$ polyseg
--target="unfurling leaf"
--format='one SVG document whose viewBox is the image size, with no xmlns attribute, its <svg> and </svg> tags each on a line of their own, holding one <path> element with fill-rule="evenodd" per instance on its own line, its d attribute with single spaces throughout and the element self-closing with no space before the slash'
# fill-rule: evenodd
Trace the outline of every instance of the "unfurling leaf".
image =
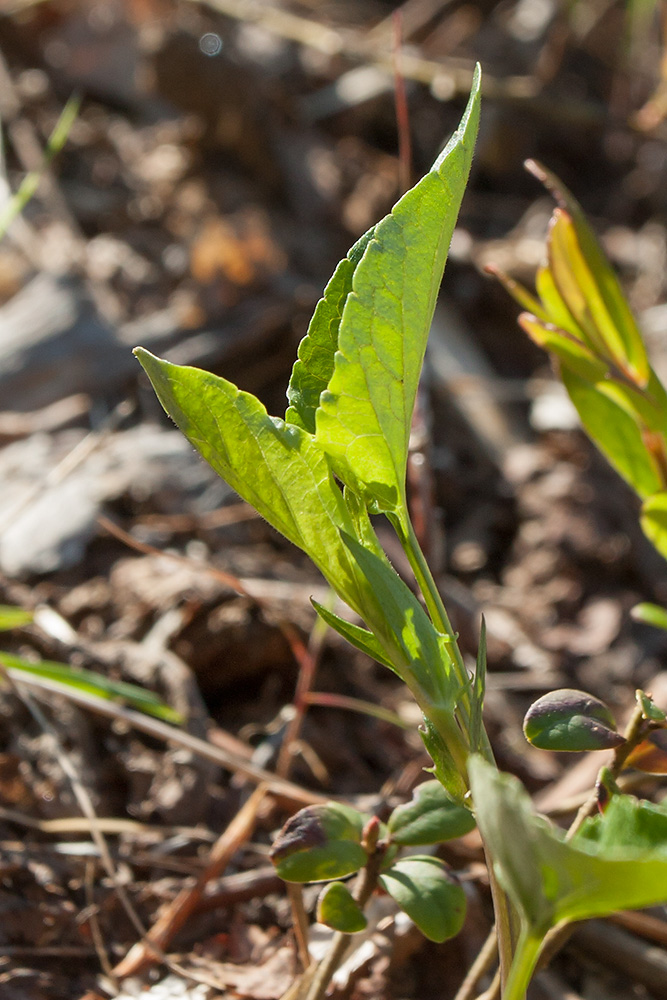
<svg viewBox="0 0 667 1000">
<path fill-rule="evenodd" d="M 425 781 L 414 790 L 412 801 L 394 809 L 388 822 L 388 829 L 391 840 L 395 843 L 406 846 L 413 846 L 435 844 L 463 836 L 475 828 L 475 821 L 470 811 L 452 800 L 438 780 Z"/>
<path fill-rule="evenodd" d="M 607 706 L 598 699 L 581 691 L 570 689 L 562 689 L 548 693 L 537 700 L 528 711 L 524 720 L 524 732 L 527 740 L 535 746 L 543 749 L 574 752 L 613 749 L 625 742 L 624 737 L 617 733 L 614 718 Z"/>
<path fill-rule="evenodd" d="M 465 918 L 466 900 L 464 890 L 448 876 L 442 861 L 429 856 L 415 856 L 400 860 L 381 874 L 379 881 L 382 887 L 430 940 L 441 942 L 458 934 Z"/>
<path fill-rule="evenodd" d="M 317 921 L 343 933 L 357 933 L 365 929 L 367 925 L 367 920 L 351 893 L 345 884 L 341 882 L 332 882 L 323 889 L 318 900 L 317 909 Z"/>
<path fill-rule="evenodd" d="M 367 862 L 367 855 L 361 843 L 362 834 L 367 818 L 354 809 L 339 803 L 330 803 L 305 807 L 289 819 L 275 840 L 271 853 L 271 859 L 280 877 L 289 882 L 306 882 L 342 878 L 360 869 Z"/>
</svg>

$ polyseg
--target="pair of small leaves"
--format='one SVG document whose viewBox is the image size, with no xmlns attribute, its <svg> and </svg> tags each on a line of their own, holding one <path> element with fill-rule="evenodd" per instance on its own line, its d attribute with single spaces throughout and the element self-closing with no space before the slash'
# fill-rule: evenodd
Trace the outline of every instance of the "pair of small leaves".
<svg viewBox="0 0 667 1000">
<path fill-rule="evenodd" d="M 443 863 L 438 859 L 424 854 L 397 860 L 378 877 L 380 886 L 412 920 L 428 939 L 439 943 L 457 935 L 461 929 L 465 918 L 466 898 L 462 887 L 449 876 Z M 317 920 L 333 929 L 348 933 L 358 933 L 366 928 L 367 920 L 347 886 L 341 882 L 331 882 L 322 892 L 318 901 Z"/>
<path fill-rule="evenodd" d="M 411 802 L 395 808 L 386 826 L 379 827 L 384 857 L 379 881 L 381 886 L 413 920 L 430 940 L 442 941 L 459 931 L 465 911 L 465 898 L 461 889 L 448 875 L 443 864 L 435 858 L 423 856 L 395 859 L 399 847 L 431 845 L 461 836 L 473 829 L 475 822 L 469 811 L 453 801 L 437 781 L 427 781 L 417 788 Z M 370 817 L 338 802 L 304 808 L 289 820 L 274 843 L 272 857 L 278 874 L 287 881 L 308 882 L 344 878 L 365 866 L 370 859 L 364 847 L 364 832 Z M 337 930 L 352 933 L 365 928 L 365 917 L 347 887 L 342 882 L 333 882 L 323 890 L 318 905 L 318 919 Z"/>
<path fill-rule="evenodd" d="M 346 877 L 364 866 L 369 857 L 362 845 L 365 826 L 371 817 L 341 803 L 331 802 L 303 808 L 289 819 L 276 838 L 270 855 L 279 875 L 287 881 L 307 882 Z M 453 801 L 438 781 L 432 780 L 418 786 L 411 801 L 394 809 L 385 828 L 381 827 L 380 835 L 391 847 L 424 846 L 439 843 L 465 835 L 474 828 L 475 822 L 469 810 Z M 388 852 L 389 861 L 396 854 Z"/>
<path fill-rule="evenodd" d="M 497 876 L 512 899 L 533 936 L 542 936 L 560 921 L 575 921 L 608 914 L 621 909 L 633 909 L 662 903 L 667 900 L 667 812 L 664 808 L 648 806 L 624 795 L 613 797 L 604 815 L 590 821 L 573 841 L 565 842 L 562 832 L 534 812 L 529 796 L 515 777 L 498 772 L 477 755 L 470 761 L 470 777 L 478 825 L 493 858 Z"/>
</svg>

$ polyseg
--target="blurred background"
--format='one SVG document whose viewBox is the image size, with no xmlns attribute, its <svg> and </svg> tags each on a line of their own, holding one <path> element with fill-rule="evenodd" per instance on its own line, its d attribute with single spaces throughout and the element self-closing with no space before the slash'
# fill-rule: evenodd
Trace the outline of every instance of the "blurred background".
<svg viewBox="0 0 667 1000">
<path fill-rule="evenodd" d="M 298 673 L 295 655 L 300 643 L 317 666 L 316 691 L 375 701 L 415 724 L 415 710 L 391 675 L 315 627 L 309 596 L 328 600 L 318 574 L 214 476 L 165 417 L 130 351 L 137 343 L 175 362 L 208 368 L 258 395 L 272 413 L 283 415 L 290 368 L 318 297 L 341 255 L 427 170 L 459 122 L 477 60 L 483 67 L 483 112 L 477 152 L 437 307 L 414 430 L 410 488 L 415 520 L 468 655 L 476 652 L 480 610 L 489 623 L 489 723 L 501 765 L 519 774 L 546 808 L 589 787 L 598 763 L 572 763 L 524 746 L 520 719 L 534 695 L 559 685 L 582 687 L 611 702 L 622 718 L 638 685 L 666 693 L 662 634 L 629 622 L 628 609 L 639 600 L 667 601 L 665 565 L 638 531 L 636 500 L 585 440 L 547 361 L 516 326 L 516 308 L 483 268 L 491 261 L 530 286 L 542 254 L 552 200 L 523 168 L 525 158 L 539 159 L 562 178 L 588 212 L 641 320 L 657 370 L 666 372 L 667 6 L 658 0 L 479 0 L 283 0 L 80 0 L 4 0 L 0 5 L 0 213 L 28 174 L 42 174 L 35 192 L 0 244 L 0 601 L 36 611 L 35 624 L 4 637 L 4 649 L 81 666 L 151 687 L 184 714 L 186 728 L 269 768 L 275 765 Z M 98 983 L 99 959 L 78 915 L 86 900 L 81 858 L 53 854 L 43 823 L 78 813 L 71 788 L 23 703 L 7 690 L 0 694 L 0 833 L 13 865 L 0 934 L 0 992 L 9 998 L 78 997 Z M 217 765 L 52 699 L 54 716 L 100 815 L 218 830 L 234 813 L 244 791 Z M 306 714 L 289 776 L 319 793 L 358 796 L 405 794 L 426 763 L 417 734 L 348 710 L 313 706 Z M 265 970 L 262 987 L 245 976 L 288 933 L 289 914 L 277 894 L 195 922 L 178 942 L 186 954 L 199 941 L 241 994 L 263 1000 L 280 996 L 284 981 Z M 421 964 L 370 965 L 367 995 L 451 997 L 486 930 L 488 911 L 482 890 L 469 927 L 450 955 L 450 973 Z M 197 845 L 175 847 L 173 858 L 128 834 L 113 847 L 129 871 L 146 922 L 197 867 Z M 667 972 L 641 978 L 617 941 L 609 958 L 602 935 L 585 946 L 613 970 L 582 964 L 574 943 L 559 975 L 585 998 L 667 995 Z M 102 881 L 91 890 L 114 963 L 135 934 Z M 50 135 L 72 95 L 81 102 L 62 148 L 44 162 Z M 236 868 L 250 872 L 265 862 L 265 847 L 247 846 Z M 379 528 L 392 560 L 408 573 L 389 535 Z M 44 957 L 51 946 L 69 949 L 67 961 Z"/>
</svg>

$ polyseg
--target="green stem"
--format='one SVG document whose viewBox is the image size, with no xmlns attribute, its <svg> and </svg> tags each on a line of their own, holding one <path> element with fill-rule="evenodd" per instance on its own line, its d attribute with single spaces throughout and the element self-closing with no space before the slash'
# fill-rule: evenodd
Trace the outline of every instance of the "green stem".
<svg viewBox="0 0 667 1000">
<path fill-rule="evenodd" d="M 469 678 L 458 643 L 458 638 L 453 629 L 430 569 L 420 546 L 406 508 L 401 513 L 390 518 L 412 568 L 434 626 L 442 633 L 449 637 L 454 668 L 462 688 L 457 710 L 464 734 L 469 738 L 471 713 Z M 514 953 L 516 915 L 507 896 L 496 880 L 492 859 L 484 844 L 487 861 L 496 922 L 502 986 L 508 981 Z M 452 731 L 456 724 L 451 716 L 429 712 L 427 706 L 421 706 L 445 740 L 462 774 L 467 777 L 467 756 L 469 751 L 459 733 Z M 482 723 L 479 750 L 487 760 L 496 766 L 488 737 Z"/>
<path fill-rule="evenodd" d="M 542 936 L 535 936 L 527 929 L 522 929 L 517 945 L 509 975 L 502 994 L 503 1000 L 525 1000 L 526 992 L 537 962 L 543 938 Z"/>
<path fill-rule="evenodd" d="M 432 574 L 419 543 L 408 515 L 402 512 L 391 519 L 424 598 L 430 617 L 439 631 L 450 638 L 457 672 L 462 683 L 467 683 L 467 674 L 458 645 L 457 636 L 453 629 Z"/>
<path fill-rule="evenodd" d="M 465 733 L 469 735 L 471 711 L 469 693 L 470 681 L 458 643 L 458 637 L 453 628 L 434 579 L 417 538 L 406 508 L 400 513 L 389 517 L 413 571 L 433 624 L 443 634 L 449 637 L 453 664 L 462 689 L 457 708 L 457 713 Z M 482 725 L 481 744 L 478 749 L 491 764 L 495 762 L 488 737 Z"/>
<path fill-rule="evenodd" d="M 341 963 L 353 935 L 339 931 L 333 935 L 328 953 L 319 963 L 305 995 L 305 1000 L 324 1000 L 328 986 L 334 974 Z M 384 849 L 371 854 L 365 867 L 360 871 L 358 881 L 355 888 L 354 897 L 360 909 L 364 909 L 377 886 L 380 871 L 385 854 Z"/>
</svg>

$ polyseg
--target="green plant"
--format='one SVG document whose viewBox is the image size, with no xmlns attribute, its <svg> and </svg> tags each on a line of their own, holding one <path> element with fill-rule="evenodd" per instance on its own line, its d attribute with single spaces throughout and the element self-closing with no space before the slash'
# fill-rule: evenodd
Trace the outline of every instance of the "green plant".
<svg viewBox="0 0 667 1000">
<path fill-rule="evenodd" d="M 178 367 L 137 347 L 136 352 L 165 410 L 213 467 L 276 528 L 309 556 L 337 593 L 366 625 L 352 624 L 316 603 L 318 615 L 352 644 L 392 670 L 408 685 L 424 715 L 421 734 L 448 807 L 461 817 L 471 809 L 479 820 L 494 898 L 504 1000 L 519 1000 L 524 994 L 546 934 L 556 922 L 667 898 L 667 855 L 650 839 L 639 844 L 618 832 L 618 823 L 587 828 L 574 845 L 565 844 L 552 826 L 535 816 L 515 780 L 498 774 L 482 720 L 486 651 L 482 627 L 476 671 L 471 679 L 439 593 L 418 543 L 406 503 L 406 463 L 411 420 L 425 347 L 449 243 L 468 177 L 480 110 L 480 79 L 477 72 L 463 122 L 429 173 L 399 201 L 390 214 L 364 235 L 338 266 L 318 305 L 292 371 L 285 418 L 271 417 L 255 397 L 224 379 L 194 368 Z M 297 881 L 334 879 L 320 901 L 320 914 L 344 935 L 363 926 L 363 906 L 376 885 L 383 884 L 401 906 L 433 937 L 445 938 L 459 923 L 461 902 L 436 860 L 396 857 L 396 848 L 419 843 L 404 832 L 419 821 L 428 824 L 428 794 L 393 814 L 386 829 L 376 820 L 337 804 L 299 813 L 280 837 L 273 853 L 279 873 Z M 620 301 L 608 267 L 587 246 L 587 293 L 596 297 L 601 329 L 589 315 L 594 299 L 578 308 L 587 336 L 579 335 L 569 320 L 558 338 L 544 307 L 525 291 L 510 287 L 533 312 L 532 328 L 572 362 L 572 377 L 594 386 L 599 407 L 615 405 L 621 422 L 630 407 L 653 434 L 662 403 L 625 301 Z M 644 699 L 633 733 L 616 734 L 615 725 L 606 707 L 577 692 L 536 708 L 526 730 L 557 745 L 565 733 L 568 749 L 616 747 L 612 778 L 629 760 L 630 751 L 659 723 Z M 379 543 L 370 515 L 385 514 L 395 531 L 413 570 L 423 605 L 393 569 Z M 338 944 L 316 972 L 308 999 L 322 996 L 339 955 Z M 560 260 L 577 253 L 574 236 L 589 232 L 579 216 L 558 228 L 565 241 Z M 660 441 L 645 464 L 646 487 L 658 484 Z M 646 865 L 647 878 L 628 891 L 629 864 Z M 612 394 L 589 379 L 614 373 L 617 385 Z M 359 872 L 354 895 L 338 879 Z M 588 910 L 579 902 L 585 886 L 592 886 Z M 548 284 L 549 302 L 561 302 Z M 405 880 L 417 888 L 408 899 Z"/>
</svg>

